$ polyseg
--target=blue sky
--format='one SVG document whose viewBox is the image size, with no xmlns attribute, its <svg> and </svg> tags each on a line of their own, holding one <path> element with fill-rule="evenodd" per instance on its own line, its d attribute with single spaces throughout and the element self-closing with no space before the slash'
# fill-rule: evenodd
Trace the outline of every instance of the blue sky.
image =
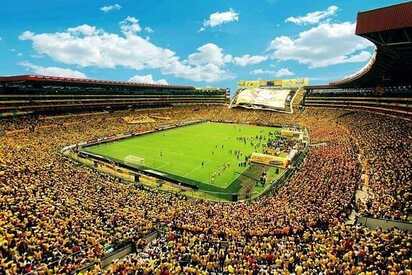
<svg viewBox="0 0 412 275">
<path fill-rule="evenodd" d="M 298 1 L 276 0 L 209 0 L 133 0 L 93 1 L 65 0 L 19 1 L 3 0 L 0 12 L 0 75 L 26 74 L 30 73 L 115 80 L 128 80 L 140 82 L 154 82 L 174 84 L 188 84 L 200 87 L 207 86 L 236 88 L 236 81 L 248 79 L 270 79 L 308 77 L 313 84 L 326 83 L 357 71 L 367 63 L 374 48 L 369 42 L 353 34 L 357 12 L 401 2 L 386 0 Z"/>
</svg>

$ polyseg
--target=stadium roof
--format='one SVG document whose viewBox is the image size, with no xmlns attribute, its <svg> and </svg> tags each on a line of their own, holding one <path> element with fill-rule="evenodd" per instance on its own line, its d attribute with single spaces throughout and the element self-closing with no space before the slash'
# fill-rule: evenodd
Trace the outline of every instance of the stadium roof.
<svg viewBox="0 0 412 275">
<path fill-rule="evenodd" d="M 375 44 L 376 48 L 374 53 L 368 64 L 358 72 L 338 81 L 330 82 L 330 87 L 347 88 L 359 88 L 368 87 L 387 86 L 412 85 L 412 1 L 408 2 L 367 11 L 359 12 L 357 18 L 356 34 L 369 40 Z"/>
<path fill-rule="evenodd" d="M 64 85 L 68 85 L 72 86 L 76 85 L 83 86 L 119 86 L 123 87 L 150 88 L 163 88 L 186 89 L 195 89 L 191 86 L 175 85 L 151 84 L 120 81 L 95 80 L 91 79 L 72 78 L 62 77 L 49 76 L 35 75 L 18 75 L 16 76 L 6 76 L 0 77 L 0 83 L 3 82 L 13 83 L 20 82 L 36 82 L 44 84 Z"/>
<path fill-rule="evenodd" d="M 412 26 L 412 2 L 408 2 L 406 3 L 402 3 L 391 6 L 375 9 L 358 13 L 356 31 L 357 35 L 367 34 L 369 33 L 386 31 L 390 30 L 408 28 Z"/>
</svg>

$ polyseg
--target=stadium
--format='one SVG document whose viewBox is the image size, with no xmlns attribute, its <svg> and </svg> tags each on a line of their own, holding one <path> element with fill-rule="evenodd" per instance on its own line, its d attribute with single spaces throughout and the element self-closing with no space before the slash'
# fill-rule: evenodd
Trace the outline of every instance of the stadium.
<svg viewBox="0 0 412 275">
<path fill-rule="evenodd" d="M 359 72 L 328 84 L 310 85 L 308 78 L 239 81 L 237 89 L 232 96 L 227 88 L 197 88 L 193 86 L 99 80 L 29 74 L 0 77 L 0 274 L 412 274 L 412 2 L 358 12 L 355 34 L 374 43 L 375 49 L 370 61 Z"/>
</svg>

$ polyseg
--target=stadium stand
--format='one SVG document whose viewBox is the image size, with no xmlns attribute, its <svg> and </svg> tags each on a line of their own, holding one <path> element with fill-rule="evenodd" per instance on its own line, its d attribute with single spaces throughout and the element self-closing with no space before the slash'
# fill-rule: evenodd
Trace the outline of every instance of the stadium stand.
<svg viewBox="0 0 412 275">
<path fill-rule="evenodd" d="M 73 164 L 58 154 L 59 150 L 66 145 L 110 135 L 156 128 L 159 122 L 136 125 L 118 122 L 121 117 L 142 114 L 148 116 L 153 110 L 122 112 L 89 117 L 67 117 L 44 120 L 28 117 L 0 120 L 5 133 L 1 138 L 1 149 L 5 164 L 1 167 L 0 198 L 2 213 L 0 236 L 1 268 L 13 273 L 46 272 L 69 273 L 109 253 L 127 241 L 139 244 L 141 237 L 164 224 L 167 230 L 141 251 L 109 267 L 110 271 L 145 270 L 149 272 L 176 272 L 180 269 L 195 272 L 225 272 L 241 273 L 245 271 L 292 272 L 325 270 L 353 272 L 386 270 L 394 272 L 406 272 L 412 268 L 409 257 L 411 233 L 392 230 L 388 232 L 356 226 L 348 227 L 343 225 L 355 203 L 354 192 L 360 183 L 361 171 L 357 158 L 359 152 L 370 164 L 371 178 L 378 170 L 383 175 L 371 181 L 372 206 L 363 210 L 374 216 L 383 216 L 402 219 L 410 202 L 411 162 L 412 145 L 408 136 L 412 136 L 410 123 L 394 123 L 398 119 L 359 112 L 309 109 L 293 115 L 217 107 L 185 107 L 157 110 L 158 114 L 177 122 L 198 119 L 224 119 L 251 123 L 268 122 L 274 124 L 282 122 L 303 125 L 309 129 L 312 143 L 322 145 L 312 147 L 306 160 L 294 177 L 275 192 L 252 202 L 218 203 L 184 198 L 179 195 L 138 188 Z M 368 129 L 393 129 L 388 132 L 371 131 L 371 136 L 361 137 L 369 121 Z M 166 239 L 169 245 L 167 250 L 163 245 Z M 396 162 L 391 160 L 397 151 Z M 393 146 L 401 140 L 399 147 Z"/>
<path fill-rule="evenodd" d="M 304 87 L 297 89 L 294 95 L 291 100 L 290 105 L 290 112 L 292 112 L 292 113 L 299 110 L 302 106 L 303 99 L 305 95 L 305 92 L 303 88 Z"/>
<path fill-rule="evenodd" d="M 184 86 L 166 85 L 94 80 L 55 77 L 32 75 L 25 75 L 21 76 L 0 77 L 0 115 L 10 115 L 36 113 L 66 112 L 116 109 L 120 109 L 136 107 L 162 107 L 186 104 L 225 104 L 228 100 L 228 91 L 224 89 L 196 89 L 190 86 Z"/>
<path fill-rule="evenodd" d="M 367 65 L 358 72 L 342 80 L 333 82 L 328 85 L 312 86 L 307 86 L 304 106 L 310 106 L 355 109 L 361 108 L 366 110 L 401 115 L 411 118 L 412 90 L 411 74 L 412 68 L 412 20 L 412 2 L 407 2 L 402 4 L 358 13 L 357 19 L 356 34 L 369 40 L 375 44 L 376 48 L 373 56 Z"/>
</svg>

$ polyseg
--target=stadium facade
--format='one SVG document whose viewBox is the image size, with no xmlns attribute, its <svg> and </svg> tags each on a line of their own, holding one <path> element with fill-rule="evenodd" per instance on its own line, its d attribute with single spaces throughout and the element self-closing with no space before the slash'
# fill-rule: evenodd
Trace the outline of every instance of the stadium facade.
<svg viewBox="0 0 412 275">
<path fill-rule="evenodd" d="M 407 116 L 412 115 L 412 29 L 412 2 L 400 4 L 358 13 L 357 19 L 356 34 L 374 43 L 376 48 L 368 64 L 358 72 L 341 80 L 332 82 L 327 85 L 305 86 L 306 92 L 303 103 L 304 106 L 356 109 Z"/>
<path fill-rule="evenodd" d="M 13 115 L 39 113 L 58 113 L 78 111 L 109 110 L 132 108 L 164 107 L 180 105 L 203 104 L 224 104 L 228 102 L 229 94 L 228 89 L 197 89 L 191 86 L 148 84 L 126 82 L 68 78 L 32 75 L 22 75 L 18 76 L 0 77 L 0 114 L 4 116 Z"/>
</svg>

